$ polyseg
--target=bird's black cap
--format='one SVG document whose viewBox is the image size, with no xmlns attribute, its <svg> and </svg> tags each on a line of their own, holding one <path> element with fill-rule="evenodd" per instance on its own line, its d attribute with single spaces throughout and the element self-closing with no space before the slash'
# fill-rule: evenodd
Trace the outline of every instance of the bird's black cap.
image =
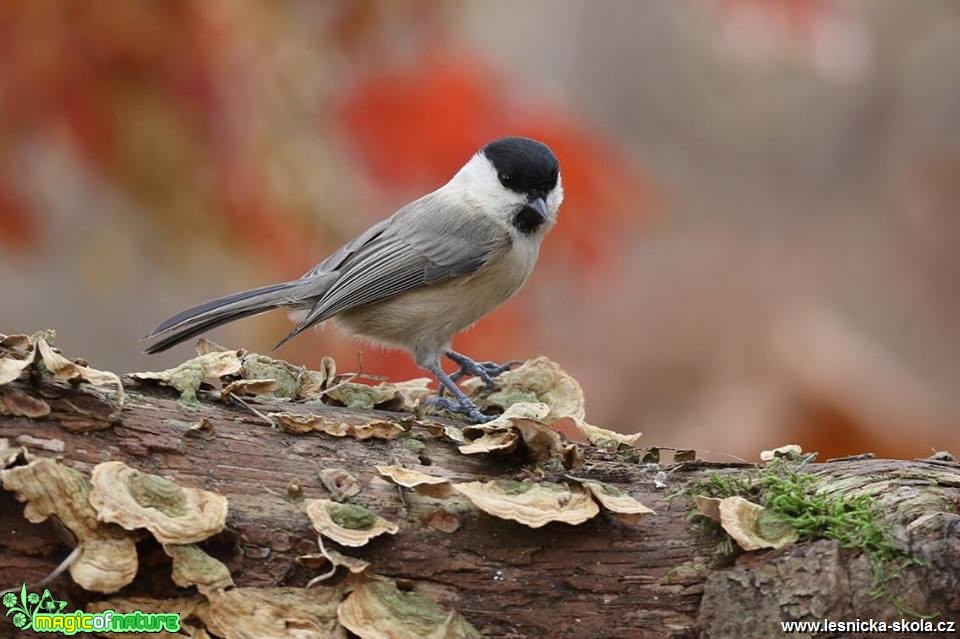
<svg viewBox="0 0 960 639">
<path fill-rule="evenodd" d="M 481 151 L 493 165 L 503 186 L 517 193 L 545 196 L 556 186 L 559 174 L 559 162 L 550 148 L 541 142 L 527 137 L 510 136 L 496 140 L 483 147 Z"/>
</svg>

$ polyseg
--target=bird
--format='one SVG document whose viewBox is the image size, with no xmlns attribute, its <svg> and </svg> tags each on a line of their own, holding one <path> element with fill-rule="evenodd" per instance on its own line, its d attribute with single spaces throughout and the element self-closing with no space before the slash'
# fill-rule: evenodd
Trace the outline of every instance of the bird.
<svg viewBox="0 0 960 639">
<path fill-rule="evenodd" d="M 194 306 L 165 320 L 144 338 L 156 341 L 146 348 L 146 353 L 158 353 L 220 325 L 282 307 L 300 315 L 298 324 L 276 345 L 275 350 L 310 327 L 334 318 L 348 333 L 375 344 L 409 352 L 418 366 L 436 376 L 440 391 L 425 402 L 478 423 L 490 420 L 456 384 L 463 376 L 476 376 L 491 390 L 496 388 L 495 378 L 517 363 L 479 362 L 452 349 L 452 339 L 514 295 L 523 286 L 535 266 L 544 237 L 555 224 L 564 195 L 558 158 L 547 144 L 524 136 L 508 136 L 491 141 L 478 150 L 443 186 L 407 204 L 350 241 L 297 279 L 240 292 Z M 441 365 L 441 355 L 459 367 L 455 373 L 447 374 Z"/>
</svg>

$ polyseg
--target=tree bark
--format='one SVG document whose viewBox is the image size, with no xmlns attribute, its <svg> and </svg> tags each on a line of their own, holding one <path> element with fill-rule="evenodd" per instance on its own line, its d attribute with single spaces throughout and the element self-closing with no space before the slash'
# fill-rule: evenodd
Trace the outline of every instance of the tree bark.
<svg viewBox="0 0 960 639">
<path fill-rule="evenodd" d="M 718 536 L 692 521 L 689 499 L 668 497 L 708 473 L 739 473 L 745 467 L 690 462 L 667 467 L 625 461 L 616 454 L 585 446 L 585 463 L 575 475 L 613 483 L 656 511 L 635 525 L 622 524 L 605 512 L 579 526 L 553 523 L 537 530 L 482 514 L 456 495 L 442 502 L 380 481 L 375 464 L 394 464 L 444 475 L 455 481 L 515 477 L 531 470 L 510 457 L 459 454 L 455 446 L 439 438 L 425 438 L 422 449 L 406 435 L 390 441 L 335 438 L 318 432 L 296 435 L 273 428 L 245 408 L 204 397 L 197 409 L 180 403 L 172 390 L 127 381 L 128 399 L 118 416 L 109 400 L 82 387 L 36 380 L 10 385 L 49 402 L 52 414 L 38 419 L 0 416 L 0 436 L 30 447 L 37 456 L 60 456 L 67 465 L 86 473 L 105 459 L 120 460 L 142 471 L 164 475 L 181 484 L 218 492 L 229 498 L 228 528 L 203 546 L 228 565 L 238 586 L 302 586 L 314 575 L 294 560 L 299 555 L 316 551 L 316 536 L 304 511 L 304 499 L 330 497 L 317 476 L 322 469 L 342 467 L 362 483 L 361 499 L 380 515 L 400 525 L 400 532 L 344 552 L 370 561 L 375 572 L 398 580 L 446 606 L 458 610 L 487 637 L 766 637 L 779 635 L 781 619 L 917 619 L 908 613 L 936 614 L 938 620 L 960 619 L 960 466 L 947 457 L 914 461 L 854 459 L 810 465 L 821 487 L 839 493 L 874 492 L 897 536 L 923 564 L 910 566 L 889 589 L 895 595 L 871 598 L 871 569 L 864 557 L 829 540 L 797 544 L 778 551 L 746 552 L 724 562 L 717 559 Z M 29 524 L 11 493 L 0 492 L 0 586 L 36 582 L 48 574 L 69 552 L 52 522 Z M 167 558 L 153 541 L 140 542 L 141 567 L 137 579 L 119 595 L 175 596 Z M 377 411 L 356 411 L 319 404 L 256 400 L 257 410 L 317 413 L 360 424 L 374 418 L 398 421 L 407 415 Z M 106 596 L 83 591 L 62 574 L 49 588 L 75 606 Z M 447 533 L 423 522 L 441 507 L 459 520 L 459 529 Z M 205 417 L 214 429 L 210 439 L 188 435 L 185 427 Z"/>
</svg>

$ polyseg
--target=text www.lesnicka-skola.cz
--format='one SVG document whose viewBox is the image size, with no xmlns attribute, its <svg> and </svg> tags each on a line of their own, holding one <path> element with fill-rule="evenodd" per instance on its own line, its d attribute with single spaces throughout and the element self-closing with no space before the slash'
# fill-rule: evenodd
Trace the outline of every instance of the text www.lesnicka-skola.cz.
<svg viewBox="0 0 960 639">
<path fill-rule="evenodd" d="M 850 621 L 835 621 L 827 619 L 815 621 L 780 621 L 781 627 L 784 633 L 810 633 L 814 634 L 822 632 L 898 633 L 917 632 L 940 633 L 957 633 L 960 629 L 956 621 L 938 620 L 910 620 L 904 619 L 890 622 L 867 619 L 858 619 Z"/>
</svg>

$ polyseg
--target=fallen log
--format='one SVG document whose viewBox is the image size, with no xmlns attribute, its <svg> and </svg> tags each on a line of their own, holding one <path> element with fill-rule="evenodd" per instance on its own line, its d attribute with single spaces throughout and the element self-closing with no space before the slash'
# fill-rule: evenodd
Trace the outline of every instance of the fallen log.
<svg viewBox="0 0 960 639">
<path fill-rule="evenodd" d="M 396 535 L 381 535 L 361 548 L 342 548 L 344 553 L 370 562 L 372 571 L 461 614 L 485 637 L 769 637 L 781 633 L 781 620 L 956 620 L 960 615 L 960 468 L 948 455 L 913 461 L 858 458 L 805 465 L 819 488 L 837 495 L 871 494 L 879 506 L 891 538 L 912 559 L 873 597 L 875 571 L 866 554 L 828 538 L 801 541 L 778 550 L 736 552 L 717 530 L 697 521 L 691 499 L 682 490 L 709 477 L 738 477 L 754 471 L 750 465 L 691 461 L 665 465 L 644 462 L 632 449 L 607 450 L 584 445 L 582 464 L 572 470 L 524 458 L 522 453 L 464 455 L 438 431 L 419 427 L 410 414 L 256 397 L 250 409 L 201 390 L 197 404 L 184 403 L 173 390 L 126 378 L 123 407 L 108 393 L 35 375 L 7 384 L 6 391 L 44 400 L 50 413 L 33 417 L 0 415 L 0 437 L 29 450 L 35 458 L 52 457 L 86 475 L 106 460 L 120 461 L 142 472 L 165 476 L 180 485 L 222 494 L 230 504 L 225 530 L 204 542 L 203 548 L 227 566 L 239 587 L 304 586 L 318 573 L 296 558 L 317 553 L 317 535 L 305 510 L 310 499 L 332 499 L 329 470 L 341 469 L 357 480 L 362 504 L 400 528 Z M 377 471 L 376 466 L 398 466 L 448 478 L 454 484 L 495 479 L 561 480 L 567 474 L 612 485 L 656 511 L 628 524 L 606 511 L 579 524 L 552 523 L 536 528 L 488 515 L 455 490 L 445 500 L 396 486 Z M 0 492 L 0 587 L 40 582 L 70 553 L 70 540 L 54 519 L 31 525 L 12 492 Z M 185 594 L 170 579 L 170 558 L 151 536 L 139 540 L 140 568 L 134 581 L 114 595 L 86 592 L 63 573 L 47 587 L 77 608 L 109 596 L 169 598 Z M 317 431 L 294 433 L 267 423 L 262 416 L 279 413 L 310 414 L 355 427 L 377 421 L 398 424 L 402 433 L 392 439 L 336 437 Z M 458 423 L 437 418 L 430 421 L 454 427 Z"/>
</svg>

